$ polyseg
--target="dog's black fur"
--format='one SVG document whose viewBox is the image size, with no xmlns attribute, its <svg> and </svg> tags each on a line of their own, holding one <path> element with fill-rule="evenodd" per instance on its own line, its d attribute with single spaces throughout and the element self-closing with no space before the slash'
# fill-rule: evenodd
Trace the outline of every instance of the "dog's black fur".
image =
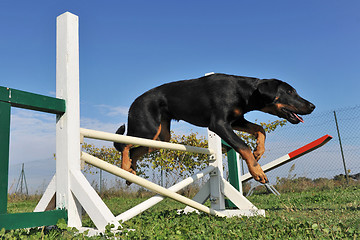
<svg viewBox="0 0 360 240">
<path fill-rule="evenodd" d="M 170 141 L 170 123 L 172 119 L 185 121 L 200 127 L 207 127 L 217 134 L 238 152 L 246 162 L 253 177 L 257 180 L 264 183 L 267 179 L 261 168 L 257 163 L 264 151 L 265 132 L 261 126 L 248 122 L 243 115 L 249 111 L 258 110 L 286 119 L 295 125 L 303 120 L 298 114 L 302 115 L 309 114 L 314 110 L 315 106 L 298 95 L 295 89 L 285 82 L 275 79 L 262 79 L 222 74 L 213 74 L 196 79 L 173 82 L 152 89 L 139 96 L 132 104 L 129 110 L 127 135 L 144 138 L 165 141 Z M 143 147 L 132 148 L 128 145 L 113 143 L 117 150 L 123 152 L 123 159 L 122 168 L 135 174 L 136 160 L 144 154 L 150 151 L 149 148 Z M 232 130 L 244 131 L 257 136 L 258 148 L 252 154 L 249 148 Z M 117 134 L 124 134 L 126 126 L 122 125 L 118 130 Z"/>
</svg>

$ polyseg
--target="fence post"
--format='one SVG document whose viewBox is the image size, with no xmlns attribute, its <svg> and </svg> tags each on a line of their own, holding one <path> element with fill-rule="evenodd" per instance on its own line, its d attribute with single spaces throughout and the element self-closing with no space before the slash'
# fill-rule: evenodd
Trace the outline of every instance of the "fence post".
<svg viewBox="0 0 360 240">
<path fill-rule="evenodd" d="M 57 17 L 57 41 L 56 47 L 57 51 L 56 74 L 56 94 L 57 98 L 61 98 L 66 100 L 66 112 L 62 115 L 57 115 L 56 132 L 56 202 L 57 208 L 66 208 L 68 211 L 68 226 L 73 227 L 81 227 L 81 206 L 71 191 L 70 170 L 76 170 L 80 171 L 80 121 L 79 98 L 79 56 L 78 33 L 78 17 L 68 12 Z"/>
<path fill-rule="evenodd" d="M 215 150 L 215 153 L 211 155 L 209 160 L 210 164 L 216 164 L 216 168 L 209 174 L 210 176 L 209 183 L 210 181 L 210 196 L 211 208 L 217 210 L 221 210 L 225 209 L 225 201 L 224 196 L 222 192 L 221 186 L 221 182 L 223 178 L 223 168 L 222 155 L 221 138 L 213 132 L 208 129 L 208 145 L 209 149 Z"/>
<path fill-rule="evenodd" d="M 0 168 L 2 172 L 0 175 L 0 214 L 4 214 L 7 213 L 7 209 L 8 187 L 8 182 L 9 160 L 9 152 L 10 130 L 10 121 L 11 107 L 10 103 L 0 101 Z"/>
<path fill-rule="evenodd" d="M 337 130 L 337 132 L 339 140 L 339 142 L 341 153 L 344 169 L 347 182 L 348 184 L 349 182 L 349 178 L 346 166 L 346 164 L 343 151 L 342 143 L 339 129 L 336 113 L 336 111 L 333 111 Z"/>
<path fill-rule="evenodd" d="M 100 175 L 99 190 L 100 195 L 102 193 L 102 189 L 103 185 L 102 187 L 103 182 L 102 173 L 102 169 L 100 169 Z"/>
</svg>

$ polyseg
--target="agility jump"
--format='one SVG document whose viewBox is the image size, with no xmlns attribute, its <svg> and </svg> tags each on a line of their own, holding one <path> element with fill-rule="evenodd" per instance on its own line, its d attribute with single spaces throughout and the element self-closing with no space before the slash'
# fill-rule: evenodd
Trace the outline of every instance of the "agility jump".
<svg viewBox="0 0 360 240">
<path fill-rule="evenodd" d="M 113 224 L 115 228 L 120 227 L 119 220 L 125 221 L 133 217 L 159 202 L 165 197 L 169 197 L 185 204 L 195 209 L 217 216 L 251 216 L 264 215 L 266 211 L 258 209 L 227 181 L 223 177 L 222 146 L 220 137 L 209 130 L 208 136 L 209 148 L 201 148 L 125 136 L 80 128 L 79 85 L 79 57 L 78 34 L 78 17 L 68 12 L 57 17 L 57 45 L 56 98 L 47 97 L 5 88 L 0 88 L 0 106 L 7 111 L 0 111 L 1 117 L 6 113 L 6 121 L 1 122 L 1 128 L 5 124 L 9 124 L 10 106 L 20 107 L 57 114 L 56 129 L 56 173 L 34 211 L 33 215 L 26 215 L 26 221 L 31 221 L 35 216 L 46 219 L 52 217 L 44 211 L 56 209 L 54 221 L 59 218 L 67 215 L 68 226 L 83 230 L 81 221 L 82 209 L 86 211 L 96 227 L 98 231 L 104 231 L 106 225 Z M 128 172 L 85 153 L 81 153 L 81 141 L 84 137 L 128 144 L 135 144 L 155 148 L 164 148 L 176 150 L 209 154 L 209 166 L 199 172 L 167 189 Z M 114 216 L 81 172 L 81 160 L 86 162 L 160 194 L 117 216 Z M 211 175 L 210 179 L 192 200 L 178 194 L 176 192 L 207 174 Z M 311 151 L 326 143 L 330 138 L 325 136 L 321 140 L 292 156 L 280 160 L 268 166 L 268 171 L 296 157 Z M 14 219 L 12 214 L 6 214 L 6 204 L 4 212 L 3 206 L 0 213 L 0 223 L 5 222 L 10 219 Z M 8 169 L 8 142 L 4 141 L 7 148 L 7 154 L 1 154 L 0 163 Z M 238 210 L 225 210 L 225 197 L 229 198 L 238 208 Z M 35 100 L 31 106 L 20 99 L 25 95 L 30 94 Z M 1 200 L 6 199 L 7 187 L 1 186 Z M 212 204 L 210 208 L 202 205 L 208 198 Z M 7 134 L 0 134 L 4 139 L 8 138 L 10 130 L 6 128 Z M 54 224 L 51 222 L 40 222 L 38 226 Z M 16 226 L 26 227 L 33 226 L 30 223 Z M 249 179 L 249 175 L 244 175 L 242 181 Z M 14 98 L 14 92 L 18 93 L 19 98 Z"/>
</svg>

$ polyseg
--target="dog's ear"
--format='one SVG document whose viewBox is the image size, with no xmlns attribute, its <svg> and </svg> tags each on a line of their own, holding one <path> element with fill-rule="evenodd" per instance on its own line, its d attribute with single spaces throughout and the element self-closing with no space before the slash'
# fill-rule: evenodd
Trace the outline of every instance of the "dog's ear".
<svg viewBox="0 0 360 240">
<path fill-rule="evenodd" d="M 275 79 L 265 79 L 260 81 L 257 87 L 257 89 L 265 103 L 271 103 L 274 101 L 278 94 L 278 90 L 280 85 L 282 82 L 282 81 Z"/>
</svg>

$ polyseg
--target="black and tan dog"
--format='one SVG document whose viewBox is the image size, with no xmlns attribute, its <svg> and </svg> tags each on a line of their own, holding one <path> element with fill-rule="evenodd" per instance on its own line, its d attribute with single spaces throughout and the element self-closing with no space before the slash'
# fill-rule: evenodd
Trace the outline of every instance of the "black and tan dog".
<svg viewBox="0 0 360 240">
<path fill-rule="evenodd" d="M 217 134 L 237 151 L 246 162 L 249 170 L 254 179 L 263 183 L 268 181 L 265 174 L 257 162 L 265 151 L 265 132 L 262 127 L 246 120 L 243 115 L 249 111 L 258 110 L 286 119 L 291 123 L 296 124 L 303 121 L 299 115 L 309 114 L 316 108 L 313 104 L 299 96 L 294 88 L 282 81 L 275 79 L 262 79 L 222 74 L 213 74 L 196 79 L 173 82 L 152 89 L 139 96 L 132 104 L 129 110 L 127 135 L 144 138 L 165 141 L 170 141 L 170 120 L 183 120 L 196 126 L 207 127 Z M 135 174 L 137 159 L 152 150 L 147 147 L 134 147 L 129 145 L 114 143 L 115 148 L 122 153 L 122 168 Z M 243 131 L 254 135 L 257 139 L 257 149 L 252 153 L 250 148 L 235 134 L 233 130 Z M 122 125 L 115 133 L 124 134 L 126 126 Z"/>
</svg>

